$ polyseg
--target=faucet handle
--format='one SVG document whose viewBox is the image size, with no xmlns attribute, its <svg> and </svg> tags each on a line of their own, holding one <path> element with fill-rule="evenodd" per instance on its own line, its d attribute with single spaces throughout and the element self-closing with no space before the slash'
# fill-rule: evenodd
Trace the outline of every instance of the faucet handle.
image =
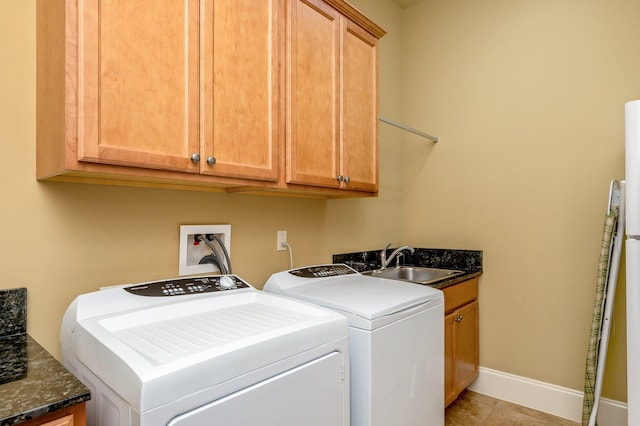
<svg viewBox="0 0 640 426">
<path fill-rule="evenodd" d="M 381 257 L 386 259 L 386 251 L 391 247 L 392 243 L 389 243 L 381 252 Z"/>
<path fill-rule="evenodd" d="M 387 259 L 386 254 L 387 248 L 388 250 L 392 243 L 390 243 L 382 250 L 381 251 L 380 255 L 381 263 L 380 268 L 383 269 L 385 268 L 386 260 Z"/>
</svg>

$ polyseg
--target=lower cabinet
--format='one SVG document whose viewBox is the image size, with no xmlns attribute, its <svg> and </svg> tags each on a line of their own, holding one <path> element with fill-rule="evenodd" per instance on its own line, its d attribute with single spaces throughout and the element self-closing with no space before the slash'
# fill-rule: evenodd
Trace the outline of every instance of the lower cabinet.
<svg viewBox="0 0 640 426">
<path fill-rule="evenodd" d="M 474 278 L 443 289 L 445 302 L 445 407 L 451 404 L 468 385 L 478 376 L 479 362 L 478 303 L 478 278 Z"/>
<path fill-rule="evenodd" d="M 53 412 L 52 412 L 25 422 L 19 424 L 22 426 L 86 426 L 86 407 L 84 402 Z"/>
</svg>

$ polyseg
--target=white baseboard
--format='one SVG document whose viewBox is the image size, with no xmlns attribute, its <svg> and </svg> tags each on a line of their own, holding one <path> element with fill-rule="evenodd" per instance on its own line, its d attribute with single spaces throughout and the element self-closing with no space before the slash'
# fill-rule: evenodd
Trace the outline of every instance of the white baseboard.
<svg viewBox="0 0 640 426">
<path fill-rule="evenodd" d="M 581 423 L 582 414 L 583 392 L 491 369 L 480 367 L 479 377 L 468 388 L 473 391 L 540 411 Z M 601 398 L 599 403 L 598 416 L 598 424 L 610 426 L 627 426 L 627 404 L 622 402 Z"/>
</svg>

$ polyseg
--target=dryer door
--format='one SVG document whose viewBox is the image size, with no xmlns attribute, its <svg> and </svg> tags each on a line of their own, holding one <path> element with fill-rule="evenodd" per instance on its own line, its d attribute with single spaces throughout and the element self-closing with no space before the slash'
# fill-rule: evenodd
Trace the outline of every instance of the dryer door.
<svg viewBox="0 0 640 426">
<path fill-rule="evenodd" d="M 343 369 L 343 354 L 334 352 L 320 358 L 287 371 L 191 411 L 178 416 L 169 422 L 167 426 L 197 426 L 218 424 L 228 426 L 245 426 L 250 425 L 273 426 L 311 426 L 348 425 L 349 417 L 348 388 L 345 384 Z"/>
</svg>

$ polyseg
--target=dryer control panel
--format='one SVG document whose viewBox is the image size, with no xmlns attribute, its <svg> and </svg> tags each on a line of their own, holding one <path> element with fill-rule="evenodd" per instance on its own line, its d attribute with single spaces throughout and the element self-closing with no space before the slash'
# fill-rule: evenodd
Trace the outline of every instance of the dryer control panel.
<svg viewBox="0 0 640 426">
<path fill-rule="evenodd" d="M 155 297 L 174 296 L 186 295 L 211 292 L 223 291 L 246 288 L 251 288 L 249 285 L 236 275 L 218 275 L 212 276 L 185 278 L 138 284 L 130 287 L 125 287 L 124 290 L 135 295 Z"/>
<path fill-rule="evenodd" d="M 353 274 L 357 274 L 357 271 L 343 264 L 327 264 L 323 265 L 312 266 L 291 270 L 289 272 L 290 274 L 304 278 L 323 278 Z"/>
</svg>

